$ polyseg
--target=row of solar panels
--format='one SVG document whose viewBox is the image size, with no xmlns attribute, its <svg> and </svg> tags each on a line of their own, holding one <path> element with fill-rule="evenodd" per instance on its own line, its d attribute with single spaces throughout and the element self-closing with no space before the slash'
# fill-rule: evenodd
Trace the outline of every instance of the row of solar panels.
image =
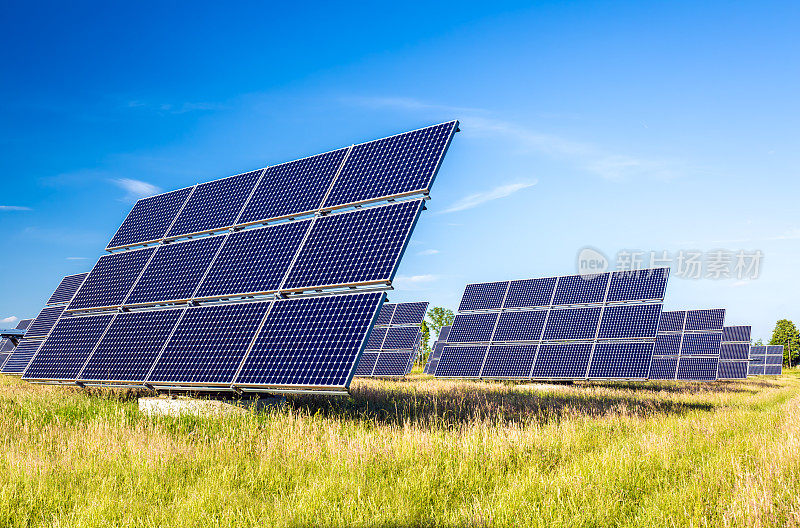
<svg viewBox="0 0 800 528">
<path fill-rule="evenodd" d="M 784 356 L 783 346 L 768 345 L 766 346 L 753 346 L 750 350 L 750 361 L 748 367 L 748 375 L 754 376 L 759 375 L 781 375 Z"/>
<path fill-rule="evenodd" d="M 203 233 L 296 217 L 392 198 L 428 193 L 445 153 L 458 126 L 457 120 L 437 125 L 218 180 L 213 181 L 139 200 L 107 246 L 111 250 Z"/>
<path fill-rule="evenodd" d="M 409 373 L 418 355 L 421 343 L 421 325 L 427 312 L 428 302 L 417 302 L 415 303 L 386 303 L 381 307 L 376 326 L 372 329 L 367 342 L 366 349 L 359 360 L 355 375 L 359 377 L 401 377 Z"/>
</svg>

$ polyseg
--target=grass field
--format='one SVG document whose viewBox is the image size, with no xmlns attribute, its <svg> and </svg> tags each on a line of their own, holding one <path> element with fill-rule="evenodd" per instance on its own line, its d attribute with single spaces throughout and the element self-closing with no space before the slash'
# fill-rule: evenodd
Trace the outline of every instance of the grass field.
<svg viewBox="0 0 800 528">
<path fill-rule="evenodd" d="M 580 383 L 573 385 L 522 385 L 434 380 L 417 374 L 401 382 L 354 381 L 351 397 L 292 397 L 284 408 L 261 413 L 241 413 L 218 418 L 149 418 L 139 413 L 135 393 L 94 391 L 30 385 L 11 377 L 0 377 L 0 526 L 92 527 L 97 526 L 589 526 L 800 526 L 800 371 L 792 370 L 782 377 L 708 384 L 640 383 Z"/>
</svg>

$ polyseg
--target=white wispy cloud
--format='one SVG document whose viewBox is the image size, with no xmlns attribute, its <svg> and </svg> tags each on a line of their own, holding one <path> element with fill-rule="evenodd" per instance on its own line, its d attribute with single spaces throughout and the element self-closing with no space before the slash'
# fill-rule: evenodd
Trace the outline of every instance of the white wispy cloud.
<svg viewBox="0 0 800 528">
<path fill-rule="evenodd" d="M 507 197 L 521 190 L 531 187 L 537 183 L 535 179 L 534 181 L 502 185 L 487 191 L 471 194 L 459 200 L 443 211 L 441 213 L 450 213 L 470 209 L 487 202 Z"/>
<path fill-rule="evenodd" d="M 88 258 L 86 257 L 66 257 L 66 260 L 85 260 Z"/>
<path fill-rule="evenodd" d="M 139 199 L 157 194 L 162 191 L 160 188 L 150 183 L 138 180 L 126 178 L 111 179 L 111 181 L 128 193 L 122 198 L 123 201 L 134 202 Z"/>
<path fill-rule="evenodd" d="M 388 97 L 374 96 L 349 96 L 340 98 L 340 101 L 349 105 L 370 108 L 395 108 L 405 110 L 433 110 L 445 113 L 458 113 L 483 114 L 487 111 L 477 108 L 452 106 L 426 102 L 415 98 L 398 96 L 398 97 L 386 96 Z"/>
<path fill-rule="evenodd" d="M 30 211 L 33 210 L 29 207 L 23 206 L 1 205 L 0 206 L 0 211 Z"/>
<path fill-rule="evenodd" d="M 439 253 L 440 251 L 436 249 L 427 249 L 417 253 L 417 255 L 424 256 L 434 255 Z"/>
<path fill-rule="evenodd" d="M 439 280 L 440 276 L 432 274 L 422 274 L 424 275 L 398 276 L 393 280 L 393 286 L 398 290 L 424 290 L 426 286 Z"/>
<path fill-rule="evenodd" d="M 0 323 L 5 324 L 10 324 L 19 321 L 18 317 L 14 316 L 9 316 L 2 319 L 0 319 Z"/>
</svg>

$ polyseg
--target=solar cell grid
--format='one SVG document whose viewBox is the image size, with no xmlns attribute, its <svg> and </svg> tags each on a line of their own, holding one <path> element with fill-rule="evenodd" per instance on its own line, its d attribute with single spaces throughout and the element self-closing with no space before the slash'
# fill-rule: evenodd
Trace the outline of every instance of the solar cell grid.
<svg viewBox="0 0 800 528">
<path fill-rule="evenodd" d="M 445 346 L 436 368 L 436 377 L 443 377 L 476 378 L 480 376 L 481 370 L 488 348 L 487 346 Z"/>
<path fill-rule="evenodd" d="M 749 345 L 745 343 L 722 343 L 720 350 L 720 358 L 723 360 L 749 360 Z"/>
<path fill-rule="evenodd" d="M 541 337 L 543 328 L 547 314 L 547 310 L 528 310 L 524 311 L 513 311 L 500 313 L 493 339 L 492 340 L 496 342 L 535 341 L 539 341 Z"/>
<path fill-rule="evenodd" d="M 406 374 L 407 366 L 414 351 L 408 350 L 404 351 L 382 351 L 377 358 L 372 375 L 376 377 L 401 377 Z"/>
<path fill-rule="evenodd" d="M 666 312 L 662 311 L 658 331 L 661 332 L 682 332 L 685 318 L 686 316 L 686 311 L 668 311 Z"/>
<path fill-rule="evenodd" d="M 246 224 L 295 215 L 307 214 L 320 208 L 323 200 L 330 187 L 334 177 L 338 171 L 348 149 L 346 148 L 290 162 L 268 167 L 251 198 L 238 220 L 239 224 Z"/>
<path fill-rule="evenodd" d="M 764 373 L 766 375 L 782 375 L 782 365 L 766 365 Z"/>
<path fill-rule="evenodd" d="M 457 120 L 353 146 L 325 201 L 325 207 L 339 206 L 416 192 L 425 192 L 429 190 L 440 164 L 458 124 Z"/>
<path fill-rule="evenodd" d="M 653 343 L 641 342 L 633 343 L 599 343 L 595 345 L 588 373 L 588 378 L 638 379 L 646 379 L 649 373 L 651 361 L 653 357 Z"/>
<path fill-rule="evenodd" d="M 681 349 L 681 355 L 713 355 L 719 357 L 721 344 L 721 333 L 688 333 L 684 334 Z"/>
<path fill-rule="evenodd" d="M 661 356 L 678 356 L 680 352 L 681 338 L 682 338 L 681 334 L 658 334 L 655 339 L 654 348 L 654 355 Z"/>
<path fill-rule="evenodd" d="M 505 308 L 544 307 L 550 305 L 556 284 L 557 277 L 551 277 L 549 278 L 544 278 L 520 280 L 511 281 L 509 285 L 508 290 L 503 306 Z"/>
<path fill-rule="evenodd" d="M 189 196 L 193 188 L 190 187 L 161 194 L 138 200 L 106 248 L 110 249 L 156 241 L 163 238 Z"/>
<path fill-rule="evenodd" d="M 371 376 L 379 354 L 378 352 L 373 352 L 365 351 L 359 359 L 355 373 L 355 376 L 362 377 L 366 377 Z"/>
<path fill-rule="evenodd" d="M 389 325 L 391 321 L 394 311 L 397 305 L 392 303 L 384 303 L 380 309 L 378 317 L 375 325 Z"/>
<path fill-rule="evenodd" d="M 284 288 L 290 290 L 309 288 L 318 286 L 391 281 L 410 234 L 423 206 L 423 200 L 414 200 L 316 218 L 309 234 L 288 274 Z"/>
<path fill-rule="evenodd" d="M 38 337 L 44 337 L 48 334 L 64 311 L 65 307 L 63 306 L 57 306 L 53 307 L 47 307 L 42 310 L 26 331 L 25 336 L 27 338 Z"/>
<path fill-rule="evenodd" d="M 767 355 L 766 357 L 765 355 L 765 364 L 768 365 L 778 365 L 782 364 L 783 360 L 782 356 L 771 355 Z"/>
<path fill-rule="evenodd" d="M 612 272 L 607 297 L 608 302 L 663 299 L 669 274 L 669 268 L 655 268 L 641 270 Z"/>
<path fill-rule="evenodd" d="M 592 348 L 591 344 L 581 343 L 583 344 L 543 344 L 539 346 L 537 359 L 532 370 L 531 377 L 535 379 L 555 379 L 559 378 L 572 379 L 584 379 L 586 375 Z"/>
<path fill-rule="evenodd" d="M 750 342 L 751 326 L 724 326 L 723 331 L 722 340 L 725 342 Z"/>
<path fill-rule="evenodd" d="M 88 274 L 89 273 L 79 273 L 81 274 L 70 275 L 63 278 L 54 292 L 49 299 L 46 304 L 49 305 L 66 303 L 70 301 Z"/>
<path fill-rule="evenodd" d="M 397 304 L 391 322 L 392 325 L 414 324 L 419 325 L 421 324 L 427 312 L 428 302 L 415 302 L 411 303 L 401 303 Z"/>
<path fill-rule="evenodd" d="M 121 306 L 125 299 L 150 258 L 155 251 L 155 246 L 131 251 L 126 251 L 102 256 L 87 277 L 70 303 L 68 309 L 72 310 L 92 308 Z"/>
<path fill-rule="evenodd" d="M 713 381 L 717 379 L 718 365 L 719 361 L 718 357 L 681 357 L 678 364 L 676 379 L 686 381 Z"/>
<path fill-rule="evenodd" d="M 489 310 L 498 309 L 502 306 L 504 297 L 509 284 L 506 280 L 505 282 L 494 282 L 470 284 L 466 286 L 465 291 L 462 297 L 458 311 L 461 312 L 479 310 Z"/>
<path fill-rule="evenodd" d="M 125 301 L 127 305 L 191 299 L 200 282 L 223 241 L 222 236 L 214 236 L 159 246 Z"/>
<path fill-rule="evenodd" d="M 481 377 L 486 378 L 524 379 L 529 377 L 536 355 L 537 349 L 537 345 L 514 345 L 508 346 L 503 345 L 489 347 Z"/>
<path fill-rule="evenodd" d="M 208 298 L 271 292 L 277 291 L 287 272 L 290 264 L 311 224 L 310 219 L 232 233 L 226 236 L 221 248 L 196 293 L 196 298 Z"/>
<path fill-rule="evenodd" d="M 574 308 L 551 310 L 545 328 L 542 339 L 546 341 L 575 340 L 579 340 L 594 339 L 597 329 L 602 307 L 588 307 L 586 308 Z"/>
<path fill-rule="evenodd" d="M 43 341 L 42 339 L 22 339 L 14 350 L 10 354 L 2 368 L 2 374 L 22 375 L 25 370 L 41 345 Z"/>
<path fill-rule="evenodd" d="M 784 350 L 784 346 L 782 345 L 767 345 L 766 348 L 766 354 L 769 355 L 778 355 L 782 357 L 783 355 Z"/>
<path fill-rule="evenodd" d="M 456 316 L 449 334 L 448 342 L 457 343 L 486 342 L 490 341 L 495 324 L 498 318 L 499 313 L 475 313 L 473 314 L 460 314 Z"/>
<path fill-rule="evenodd" d="M 18 323 L 15 328 L 15 329 L 20 330 L 26 330 L 30 325 L 33 321 L 33 319 L 23 319 L 18 322 Z"/>
<path fill-rule="evenodd" d="M 448 326 L 443 326 L 440 330 L 438 336 L 438 340 L 441 341 L 445 342 L 447 341 L 452 327 L 451 325 L 446 325 Z"/>
<path fill-rule="evenodd" d="M 748 374 L 748 361 L 720 361 L 719 366 L 718 379 L 745 379 Z"/>
<path fill-rule="evenodd" d="M 609 273 L 589 276 L 577 275 L 559 277 L 553 300 L 554 305 L 592 304 L 601 303 L 604 301 L 610 274 Z"/>
<path fill-rule="evenodd" d="M 385 350 L 412 349 L 416 343 L 418 335 L 420 331 L 419 327 L 413 326 L 408 327 L 389 327 L 384 341 L 382 347 Z"/>
<path fill-rule="evenodd" d="M 387 332 L 388 328 L 384 327 L 374 327 L 370 333 L 367 343 L 366 348 L 368 350 L 379 350 L 382 348 L 383 342 Z"/>
<path fill-rule="evenodd" d="M 365 293 L 360 294 L 314 297 L 275 302 L 236 380 L 237 385 L 253 385 L 346 387 L 355 372 L 355 366 L 366 342 L 367 333 L 374 323 L 380 306 L 385 297 L 385 293 Z"/>
<path fill-rule="evenodd" d="M 673 380 L 676 376 L 678 357 L 653 357 L 649 372 L 648 379 L 655 380 Z"/>
<path fill-rule="evenodd" d="M 222 229 L 234 225 L 246 202 L 253 191 L 264 169 L 253 171 L 197 185 L 165 237 L 173 237 Z"/>
<path fill-rule="evenodd" d="M 643 305 L 622 305 L 606 307 L 603 312 L 598 337 L 602 339 L 639 338 L 654 338 L 657 333 L 662 304 L 645 304 Z"/>
<path fill-rule="evenodd" d="M 691 310 L 687 312 L 686 320 L 684 330 L 687 331 L 703 331 L 722 330 L 724 321 L 725 309 L 707 309 L 705 310 Z"/>
</svg>

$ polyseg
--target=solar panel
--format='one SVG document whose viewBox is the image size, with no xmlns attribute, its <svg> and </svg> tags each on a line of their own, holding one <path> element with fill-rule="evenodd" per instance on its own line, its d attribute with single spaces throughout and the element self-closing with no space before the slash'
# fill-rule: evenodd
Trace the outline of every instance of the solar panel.
<svg viewBox="0 0 800 528">
<path fill-rule="evenodd" d="M 325 201 L 325 208 L 365 202 L 386 197 L 428 192 L 458 125 L 457 121 L 449 122 L 353 146 Z"/>
<path fill-rule="evenodd" d="M 397 305 L 389 303 L 384 303 L 380 309 L 379 314 L 376 325 L 389 325 L 390 323 Z"/>
<path fill-rule="evenodd" d="M 497 313 L 475 313 L 471 314 L 459 314 L 455 317 L 449 334 L 448 341 L 456 343 L 484 342 L 490 341 L 498 315 Z"/>
<path fill-rule="evenodd" d="M 81 274 L 69 275 L 63 278 L 58 286 L 47 302 L 46 305 L 53 305 L 57 304 L 68 303 L 76 293 L 78 289 L 85 279 L 88 273 L 79 273 Z"/>
<path fill-rule="evenodd" d="M 25 334 L 25 338 L 45 337 L 50 331 L 66 308 L 63 306 L 56 306 L 54 307 L 47 307 L 42 310 L 32 324 L 28 328 Z"/>
<path fill-rule="evenodd" d="M 663 299 L 669 274 L 669 268 L 655 268 L 644 270 L 636 270 L 629 272 L 612 272 L 607 297 L 607 302 L 630 301 L 638 301 Z"/>
<path fill-rule="evenodd" d="M 589 276 L 577 275 L 559 277 L 553 300 L 553 305 L 594 304 L 601 303 L 604 301 L 610 274 L 602 274 Z"/>
<path fill-rule="evenodd" d="M 273 386 L 293 388 L 310 387 L 347 388 L 355 371 L 358 360 L 364 348 L 369 330 L 373 326 L 385 294 L 383 292 L 306 298 L 275 302 L 263 326 L 236 379 L 236 386 Z"/>
<path fill-rule="evenodd" d="M 721 333 L 700 333 L 696 334 L 686 333 L 683 338 L 681 349 L 681 355 L 714 355 L 719 356 L 721 344 Z"/>
<path fill-rule="evenodd" d="M 722 328 L 721 339 L 722 342 L 720 354 L 720 360 L 718 370 L 718 379 L 746 379 L 749 370 L 750 344 L 750 326 L 726 326 Z"/>
<path fill-rule="evenodd" d="M 733 361 L 725 362 L 721 361 L 719 364 L 719 368 L 718 379 L 745 379 L 748 375 L 748 361 Z"/>
<path fill-rule="evenodd" d="M 719 363 L 721 344 L 721 332 L 725 313 L 725 309 L 708 309 L 706 310 L 676 311 L 662 312 L 658 328 L 658 333 L 654 348 L 653 360 L 651 364 L 649 378 L 661 380 L 668 379 L 687 381 L 713 381 L 717 375 L 709 376 L 704 369 L 712 368 L 708 365 Z M 691 357 L 691 361 L 683 361 Z M 703 361 L 696 361 L 699 357 Z"/>
<path fill-rule="evenodd" d="M 393 278 L 398 263 L 404 251 L 409 237 L 423 206 L 423 200 L 414 200 L 331 215 L 315 219 L 309 234 L 288 274 L 284 288 L 288 290 L 313 289 L 318 286 L 390 282 Z"/>
<path fill-rule="evenodd" d="M 51 380 L 74 381 L 114 316 L 110 314 L 60 318 L 58 322 L 29 364 L 22 377 L 27 380 Z"/>
<path fill-rule="evenodd" d="M 154 385 L 173 385 L 231 386 L 234 376 L 270 305 L 268 302 L 255 302 L 204 306 L 187 308 L 185 314 L 176 327 L 173 335 L 154 364 L 148 382 Z"/>
<path fill-rule="evenodd" d="M 371 376 L 380 352 L 373 352 L 365 351 L 361 356 L 358 362 L 355 374 L 355 376 L 362 377 L 367 377 Z"/>
<path fill-rule="evenodd" d="M 709 309 L 707 310 L 692 310 L 687 312 L 685 327 L 685 331 L 718 331 L 723 329 L 725 313 L 725 309 Z"/>
<path fill-rule="evenodd" d="M 601 307 L 592 307 L 588 308 L 574 308 L 551 310 L 547 322 L 542 339 L 548 341 L 575 340 L 582 340 L 593 339 L 596 334 L 602 309 Z"/>
<path fill-rule="evenodd" d="M 568 379 L 585 378 L 591 355 L 592 347 L 591 343 L 574 343 L 572 344 L 543 344 L 539 346 L 537 359 L 530 378 L 539 379 Z"/>
<path fill-rule="evenodd" d="M 748 375 L 782 375 L 783 351 L 783 345 L 769 345 L 767 346 L 751 346 L 749 352 Z"/>
<path fill-rule="evenodd" d="M 367 343 L 366 348 L 368 350 L 376 350 L 376 351 L 381 349 L 388 330 L 388 328 L 384 327 L 375 327 L 370 333 Z"/>
<path fill-rule="evenodd" d="M 671 311 L 663 312 L 662 310 L 659 326 L 658 333 L 667 332 L 682 332 L 686 315 L 686 311 Z"/>
<path fill-rule="evenodd" d="M 749 345 L 746 343 L 725 343 L 721 345 L 720 354 L 720 360 L 749 360 Z"/>
<path fill-rule="evenodd" d="M 552 300 L 557 278 L 555 277 L 530 279 L 510 281 L 507 294 L 502 307 L 506 308 L 546 307 L 550 305 Z"/>
<path fill-rule="evenodd" d="M 483 378 L 514 379 L 524 379 L 529 378 L 532 367 L 536 357 L 537 345 L 499 345 L 501 346 L 490 346 L 488 352 L 481 376 Z"/>
<path fill-rule="evenodd" d="M 647 379 L 653 354 L 654 344 L 649 342 L 642 342 L 638 343 L 596 343 L 587 377 L 598 379 Z"/>
<path fill-rule="evenodd" d="M 459 307 L 459 312 L 498 309 L 502 306 L 503 301 L 509 282 L 490 282 L 488 283 L 469 284 L 466 288 Z"/>
<path fill-rule="evenodd" d="M 241 225 L 296 215 L 301 216 L 312 212 L 320 208 L 333 180 L 339 169 L 348 149 L 340 149 L 334 151 L 274 166 L 268 167 L 251 198 L 238 221 Z"/>
<path fill-rule="evenodd" d="M 676 375 L 678 360 L 678 356 L 670 357 L 657 357 L 653 356 L 648 379 L 655 380 L 674 380 Z"/>
<path fill-rule="evenodd" d="M 659 356 L 678 356 L 680 353 L 682 337 L 681 334 L 660 334 L 656 336 L 654 347 L 654 355 Z M 672 377 L 674 379 L 674 371 Z"/>
<path fill-rule="evenodd" d="M 105 255 L 100 258 L 81 286 L 73 299 L 68 306 L 69 310 L 105 307 L 116 307 L 122 305 L 132 287 L 156 249 L 154 246 L 146 248 Z"/>
<path fill-rule="evenodd" d="M 156 310 L 120 313 L 116 316 L 79 375 L 78 379 L 87 382 L 131 383 L 144 383 L 149 371 L 185 309 L 180 307 L 166 310 Z"/>
<path fill-rule="evenodd" d="M 676 379 L 684 381 L 713 381 L 717 379 L 717 373 L 719 361 L 719 357 L 680 357 L 679 360 Z"/>
<path fill-rule="evenodd" d="M 371 376 L 378 377 L 395 377 L 405 375 L 408 362 L 412 351 L 407 351 L 398 351 L 396 352 L 382 351 L 378 357 L 373 371 Z"/>
<path fill-rule="evenodd" d="M 254 190 L 264 170 L 262 169 L 241 174 L 197 185 L 186 203 L 167 233 L 166 238 L 196 233 L 203 233 L 230 227 L 237 223 L 238 218 L 246 202 Z"/>
<path fill-rule="evenodd" d="M 5 339 L 0 340 L 0 372 L 2 372 L 2 369 L 13 351 L 17 346 L 9 339 Z"/>
<path fill-rule="evenodd" d="M 436 368 L 442 352 L 447 341 L 450 332 L 451 326 L 443 326 L 439 331 L 438 338 L 431 349 L 428 361 L 423 372 L 426 374 L 433 375 L 436 373 Z"/>
<path fill-rule="evenodd" d="M 436 377 L 476 378 L 480 376 L 481 371 L 488 347 L 486 346 L 445 346 L 443 350 L 436 369 Z"/>
<path fill-rule="evenodd" d="M 18 322 L 18 323 L 15 328 L 15 329 L 20 330 L 26 330 L 30 325 L 33 321 L 35 319 L 23 319 Z"/>
<path fill-rule="evenodd" d="M 723 335 L 722 340 L 725 342 L 750 342 L 751 326 L 726 326 L 723 330 Z"/>
<path fill-rule="evenodd" d="M 537 341 L 541 339 L 542 332 L 547 314 L 547 310 L 527 310 L 525 311 L 520 311 L 500 312 L 499 319 L 492 340 L 496 342 Z"/>
<path fill-rule="evenodd" d="M 409 373 L 418 355 L 421 344 L 421 324 L 427 312 L 428 302 L 412 302 L 410 303 L 385 303 L 381 306 L 377 321 L 384 325 L 375 327 L 370 333 L 366 347 L 368 351 L 379 352 L 380 356 L 376 358 L 374 369 L 366 371 L 367 366 L 361 368 L 360 359 L 355 376 L 402 377 Z"/>
<path fill-rule="evenodd" d="M 417 302 L 413 303 L 399 303 L 396 307 L 390 324 L 394 325 L 413 324 L 420 325 L 424 318 L 427 312 L 428 302 Z"/>
<path fill-rule="evenodd" d="M 191 299 L 200 282 L 223 241 L 223 237 L 214 236 L 159 246 L 130 293 L 123 303 L 131 305 L 171 301 L 185 301 Z"/>
<path fill-rule="evenodd" d="M 662 304 L 645 304 L 643 305 L 626 305 L 610 306 L 605 308 L 600 326 L 598 337 L 602 339 L 643 338 L 652 338 L 657 332 Z"/>
<path fill-rule="evenodd" d="M 766 356 L 765 357 L 765 361 L 766 365 L 780 365 L 782 364 L 783 356 L 768 355 Z"/>
<path fill-rule="evenodd" d="M 419 333 L 419 327 L 413 326 L 407 327 L 391 327 L 389 328 L 382 346 L 383 349 L 392 350 L 396 350 L 400 349 L 409 350 L 413 348 L 416 343 L 417 337 Z"/>
<path fill-rule="evenodd" d="M 153 196 L 138 200 L 106 248 L 113 249 L 156 241 L 164 237 L 192 191 L 191 187 Z"/>
<path fill-rule="evenodd" d="M 765 368 L 765 375 L 782 375 L 782 365 L 766 365 Z"/>
<path fill-rule="evenodd" d="M 438 339 L 439 341 L 443 341 L 443 342 L 448 340 L 450 332 L 452 328 L 452 325 L 448 325 L 442 327 L 439 332 Z"/>
<path fill-rule="evenodd" d="M 237 232 L 226 237 L 221 249 L 197 293 L 196 298 L 209 298 L 273 292 L 278 290 L 299 247 L 311 224 L 309 220 L 272 225 L 268 227 Z"/>
<path fill-rule="evenodd" d="M 2 373 L 7 374 L 22 375 L 32 358 L 36 353 L 43 341 L 42 339 L 22 339 L 10 355 L 3 366 Z"/>
</svg>

